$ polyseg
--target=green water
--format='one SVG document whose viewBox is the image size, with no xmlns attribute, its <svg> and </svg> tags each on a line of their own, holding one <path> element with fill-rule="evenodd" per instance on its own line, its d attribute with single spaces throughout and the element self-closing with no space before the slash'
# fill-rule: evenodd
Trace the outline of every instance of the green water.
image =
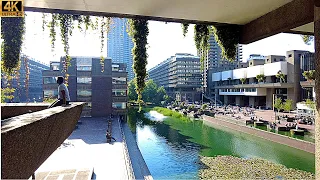
<svg viewBox="0 0 320 180">
<path fill-rule="evenodd" d="M 309 153 L 280 144 L 269 141 L 243 133 L 234 131 L 226 128 L 216 127 L 201 121 L 184 121 L 170 117 L 166 118 L 161 117 L 161 115 L 154 111 L 149 112 L 144 115 L 140 114 L 129 112 L 128 124 L 135 136 L 139 147 L 152 175 L 156 179 L 198 179 L 197 174 L 200 167 L 197 163 L 199 160 L 199 155 L 205 156 L 230 155 L 245 158 L 250 158 L 254 157 L 266 159 L 273 162 L 285 165 L 287 167 L 308 171 L 314 173 L 315 169 L 315 161 L 314 154 Z"/>
</svg>

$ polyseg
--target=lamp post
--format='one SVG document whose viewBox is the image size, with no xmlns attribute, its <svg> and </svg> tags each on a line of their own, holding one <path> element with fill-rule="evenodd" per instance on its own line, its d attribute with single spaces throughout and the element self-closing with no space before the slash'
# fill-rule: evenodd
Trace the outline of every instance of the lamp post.
<svg viewBox="0 0 320 180">
<path fill-rule="evenodd" d="M 276 113 L 274 105 L 275 105 L 276 94 L 273 94 L 273 110 L 275 114 L 275 123 L 276 121 Z"/>
</svg>

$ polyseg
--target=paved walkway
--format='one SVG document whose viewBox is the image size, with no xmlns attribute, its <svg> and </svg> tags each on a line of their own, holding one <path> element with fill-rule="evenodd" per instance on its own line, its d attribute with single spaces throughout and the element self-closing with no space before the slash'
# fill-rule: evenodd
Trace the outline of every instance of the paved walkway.
<svg viewBox="0 0 320 180">
<path fill-rule="evenodd" d="M 106 142 L 105 134 L 107 129 L 107 118 L 81 118 L 82 124 L 79 124 L 78 127 L 70 136 L 39 168 L 36 172 L 36 179 L 71 179 L 80 172 L 80 175 L 75 178 L 78 179 L 118 179 L 116 180 L 128 179 L 124 155 L 122 139 L 119 129 L 119 124 L 117 120 L 113 120 L 112 125 L 112 135 L 117 141 L 110 144 Z M 89 175 L 88 171 L 93 171 L 92 176 L 84 176 L 86 171 Z"/>
</svg>

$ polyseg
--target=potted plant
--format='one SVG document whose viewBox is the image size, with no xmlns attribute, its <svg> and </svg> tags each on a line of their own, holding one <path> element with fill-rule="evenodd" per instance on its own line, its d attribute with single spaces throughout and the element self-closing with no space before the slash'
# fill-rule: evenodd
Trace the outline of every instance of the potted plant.
<svg viewBox="0 0 320 180">
<path fill-rule="evenodd" d="M 246 82 L 246 78 L 240 78 L 241 83 L 244 84 Z"/>
<path fill-rule="evenodd" d="M 262 82 L 264 82 L 265 78 L 266 78 L 264 74 L 260 74 L 256 76 L 256 80 L 257 79 L 259 83 Z"/>
<path fill-rule="evenodd" d="M 284 83 L 285 81 L 285 75 L 280 71 L 278 71 L 278 74 L 277 72 L 276 76 L 280 81 L 280 83 Z"/>
<path fill-rule="evenodd" d="M 308 80 L 306 81 L 310 81 L 315 80 L 315 70 L 312 70 L 308 71 L 304 71 L 302 75 Z"/>
</svg>

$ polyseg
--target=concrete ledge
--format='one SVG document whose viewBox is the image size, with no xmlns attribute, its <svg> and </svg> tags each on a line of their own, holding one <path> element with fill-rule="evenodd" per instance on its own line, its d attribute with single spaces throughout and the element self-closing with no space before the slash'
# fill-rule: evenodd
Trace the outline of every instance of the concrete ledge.
<svg viewBox="0 0 320 180">
<path fill-rule="evenodd" d="M 228 121 L 223 120 L 204 115 L 203 114 L 203 118 L 204 122 L 211 123 L 211 124 L 223 126 L 237 131 L 242 132 L 262 138 L 278 143 L 282 144 L 298 149 L 311 153 L 315 154 L 315 144 L 313 143 L 300 140 L 296 139 L 286 136 L 273 133 L 261 130 L 243 125 L 232 123 Z"/>
<path fill-rule="evenodd" d="M 47 103 L 1 103 L 1 119 L 5 119 L 16 116 L 32 112 L 40 111 L 46 109 L 51 104 Z"/>
<path fill-rule="evenodd" d="M 25 114 L 2 120 L 1 123 L 1 144 L 1 173 L 2 179 L 28 179 L 45 160 L 56 150 L 73 131 L 80 117 L 84 103 L 72 103 L 71 105 L 64 107 L 57 107 L 31 113 Z"/>
</svg>

